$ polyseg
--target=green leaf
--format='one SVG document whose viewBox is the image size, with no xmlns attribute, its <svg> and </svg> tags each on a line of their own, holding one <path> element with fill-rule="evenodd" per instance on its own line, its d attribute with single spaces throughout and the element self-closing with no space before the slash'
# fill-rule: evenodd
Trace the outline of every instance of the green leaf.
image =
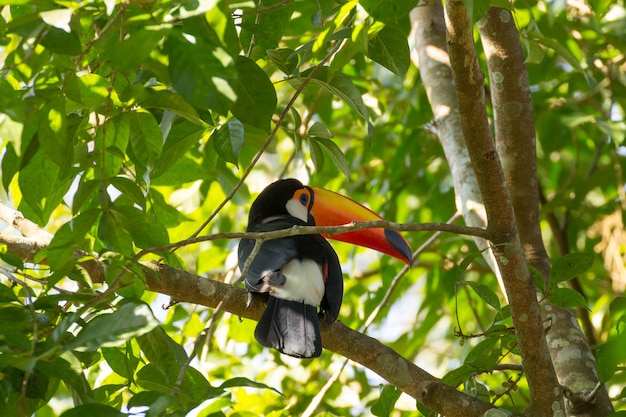
<svg viewBox="0 0 626 417">
<path fill-rule="evenodd" d="M 391 385 L 384 385 L 380 384 L 380 395 L 378 399 L 374 404 L 371 409 L 373 415 L 380 417 L 388 417 L 392 415 L 394 411 L 396 403 L 402 393 L 402 391 L 398 389 Z"/>
<path fill-rule="evenodd" d="M 21 92 L 15 89 L 4 77 L 0 79 L 0 113 L 5 117 L 0 117 L 0 137 L 11 142 L 15 150 L 21 149 L 21 137 L 23 128 L 23 124 L 25 116 L 24 111 L 24 104 L 21 99 Z"/>
<path fill-rule="evenodd" d="M 267 50 L 276 48 L 290 24 L 295 7 L 294 2 L 289 2 L 285 3 L 284 0 L 264 0 L 262 5 L 263 13 L 247 13 L 239 25 L 241 29 L 240 40 L 244 50 L 248 50 L 252 41 L 252 35 L 254 35 L 254 47 L 250 58 L 255 59 L 265 56 Z"/>
<path fill-rule="evenodd" d="M 622 296 L 618 296 L 618 297 L 611 301 L 609 308 L 610 313 L 610 317 L 614 318 L 618 317 L 618 315 L 626 313 L 626 297 Z"/>
<path fill-rule="evenodd" d="M 42 226 L 46 224 L 50 216 L 60 203 L 71 184 L 72 178 L 59 178 L 60 171 L 58 165 L 45 155 L 45 154 L 40 148 L 34 154 L 29 163 L 21 169 L 18 178 L 18 182 L 23 198 L 18 208 L 26 217 Z"/>
<path fill-rule="evenodd" d="M 236 94 L 237 98 L 231 109 L 232 114 L 244 123 L 263 129 L 267 132 L 270 132 L 271 120 L 276 108 L 277 102 L 276 92 L 272 83 L 265 72 L 253 61 L 240 55 L 235 61 L 235 65 L 238 75 Z"/>
<path fill-rule="evenodd" d="M 328 77 L 330 75 L 327 67 L 324 67 L 317 71 L 310 81 L 309 87 L 314 86 L 322 89 L 336 97 L 342 100 L 360 116 L 367 123 L 369 128 L 371 124 L 369 120 L 369 112 L 365 105 L 360 92 L 349 77 L 341 73 L 335 73 L 329 80 Z M 299 88 L 301 84 L 313 69 L 302 72 L 301 77 L 293 77 L 288 80 L 295 88 Z"/>
<path fill-rule="evenodd" d="M 535 284 L 536 288 L 540 289 L 542 291 L 540 292 L 545 292 L 545 288 L 546 284 L 544 277 L 541 274 L 538 269 L 537 269 L 531 265 L 528 265 L 529 270 L 531 275 L 534 279 Z"/>
<path fill-rule="evenodd" d="M 116 99 L 115 91 L 109 92 L 110 82 L 98 74 L 89 73 L 78 76 L 72 73 L 67 76 L 65 92 L 68 98 L 76 102 L 84 105 L 90 109 L 96 109 L 105 108 L 107 98 Z"/>
<path fill-rule="evenodd" d="M 135 245 L 143 249 L 158 246 L 169 243 L 169 239 L 168 232 L 162 224 L 156 221 L 145 213 L 135 207 L 127 206 L 116 206 L 111 208 L 110 212 L 119 225 L 130 234 Z"/>
<path fill-rule="evenodd" d="M 598 376 L 601 382 L 605 383 L 611 379 L 617 370 L 617 366 L 624 363 L 624 352 L 626 352 L 626 332 L 622 332 L 614 336 L 610 337 L 606 343 L 600 346 L 597 352 L 597 366 Z"/>
<path fill-rule="evenodd" d="M 136 204 L 145 209 L 146 207 L 146 200 L 145 196 L 143 192 L 137 183 L 127 178 L 118 176 L 110 179 L 110 183 L 119 191 L 126 196 L 132 201 Z"/>
<path fill-rule="evenodd" d="M 469 365 L 465 364 L 458 368 L 448 372 L 442 379 L 443 382 L 451 386 L 456 386 L 460 384 L 470 375 L 476 372 L 476 367 Z"/>
<path fill-rule="evenodd" d="M 130 141 L 135 161 L 140 163 L 147 168 L 153 166 L 161 153 L 163 140 L 162 132 L 154 116 L 149 112 L 143 109 L 138 109 L 130 113 Z"/>
<path fill-rule="evenodd" d="M 41 147 L 48 157 L 64 170 L 72 163 L 73 158 L 72 154 L 73 146 L 71 139 L 68 137 L 66 117 L 65 100 L 61 96 L 47 101 L 40 111 L 38 134 L 38 139 Z"/>
<path fill-rule="evenodd" d="M 321 138 L 316 138 L 311 140 L 318 142 L 326 151 L 335 164 L 344 175 L 349 178 L 351 173 L 350 168 L 348 164 L 347 159 L 339 147 L 332 140 Z"/>
<path fill-rule="evenodd" d="M 165 411 L 169 408 L 175 407 L 177 400 L 175 396 L 167 395 L 154 391 L 142 391 L 135 394 L 128 402 L 128 408 L 139 407 L 150 407 L 146 414 L 146 417 L 165 415 Z"/>
<path fill-rule="evenodd" d="M 143 353 L 149 362 L 153 364 L 163 372 L 167 372 L 171 368 L 178 368 L 184 365 L 187 361 L 188 357 L 183 347 L 175 342 L 161 327 L 156 327 L 151 331 L 137 338 L 137 341 Z"/>
<path fill-rule="evenodd" d="M 211 140 L 216 151 L 219 156 L 226 161 L 238 165 L 238 159 L 244 144 L 245 133 L 244 126 L 238 119 L 233 118 L 228 121 L 211 135 Z"/>
<path fill-rule="evenodd" d="M 365 121 L 369 123 L 369 113 L 367 108 L 364 103 L 360 92 L 349 77 L 341 73 L 335 73 L 329 81 L 327 88 L 335 95 L 339 97 L 362 117 Z"/>
<path fill-rule="evenodd" d="M 18 256 L 14 254 L 5 252 L 6 248 L 5 244 L 0 244 L 0 259 L 7 264 L 12 266 L 20 270 L 24 269 L 24 261 Z"/>
<path fill-rule="evenodd" d="M 69 33 L 64 30 L 54 27 L 48 26 L 44 32 L 41 39 L 41 45 L 52 52 L 60 54 L 74 56 L 82 53 L 82 49 L 79 37 L 75 32 L 71 31 Z"/>
<path fill-rule="evenodd" d="M 542 62 L 546 54 L 546 50 L 535 40 L 528 39 L 527 37 L 522 37 L 520 40 L 524 48 L 525 52 L 525 64 L 537 64 Z"/>
<path fill-rule="evenodd" d="M 124 304 L 112 314 L 102 314 L 94 318 L 85 324 L 74 340 L 65 346 L 65 350 L 94 351 L 104 347 L 118 346 L 123 344 L 130 339 L 147 333 L 159 325 L 159 321 L 155 319 L 149 306 L 143 303 L 129 302 Z"/>
<path fill-rule="evenodd" d="M 192 367 L 187 367 L 177 396 L 185 408 L 193 408 L 207 399 L 220 395 L 224 391 L 212 387 L 201 373 Z M 177 382 L 179 373 L 179 368 L 171 368 L 165 373 L 152 363 L 150 363 L 139 370 L 136 380 L 138 385 L 146 389 L 169 395 Z"/>
<path fill-rule="evenodd" d="M 121 412 L 117 409 L 107 405 L 94 403 L 89 404 L 84 404 L 76 406 L 65 412 L 61 414 L 61 417 L 82 417 L 86 416 L 93 417 L 123 417 L 128 415 Z"/>
<path fill-rule="evenodd" d="M 205 122 L 200 118 L 197 110 L 179 94 L 168 90 L 157 90 L 147 89 L 147 98 L 141 102 L 142 107 L 147 108 L 157 108 L 170 111 L 185 118 L 193 123 L 197 125 L 205 125 Z"/>
<path fill-rule="evenodd" d="M 122 41 L 116 42 L 116 44 L 108 47 L 110 51 L 109 61 L 114 68 L 124 73 L 129 73 L 139 67 L 146 60 L 162 39 L 169 31 L 161 27 L 157 28 L 145 27 L 142 29 L 130 32 Z"/>
<path fill-rule="evenodd" d="M 577 307 L 585 309 L 589 309 L 588 304 L 584 297 L 578 292 L 572 289 L 568 288 L 552 288 L 549 292 L 547 297 L 550 302 L 560 307 L 567 308 L 572 308 Z"/>
<path fill-rule="evenodd" d="M 2 284 L 0 284 L 0 303 L 7 303 L 12 302 L 19 301 L 18 297 L 17 297 L 12 289 Z"/>
<path fill-rule="evenodd" d="M 406 35 L 395 26 L 391 26 L 387 25 L 379 31 L 377 35 L 368 42 L 368 57 L 375 61 L 400 77 L 404 77 L 410 65 L 410 54 Z"/>
<path fill-rule="evenodd" d="M 499 311 L 501 307 L 499 298 L 493 290 L 487 286 L 481 283 L 472 281 L 462 281 L 463 284 L 470 286 L 479 297 L 489 305 L 497 311 Z"/>
<path fill-rule="evenodd" d="M 462 0 L 467 10 L 468 16 L 471 23 L 474 24 L 484 16 L 491 4 L 491 0 Z"/>
<path fill-rule="evenodd" d="M 584 76 L 589 86 L 595 87 L 596 83 L 592 76 L 588 75 L 584 70 L 579 61 L 566 46 L 567 43 L 551 37 L 546 36 L 542 33 L 540 31 L 536 25 L 531 25 L 532 29 L 527 31 L 527 36 L 530 41 L 535 41 L 553 50 L 564 59 L 575 69 L 581 72 Z"/>
<path fill-rule="evenodd" d="M 269 49 L 266 51 L 268 56 L 272 62 L 276 65 L 278 69 L 287 75 L 292 75 L 296 70 L 298 66 L 299 62 L 299 57 L 297 53 L 293 50 L 288 48 L 281 48 L 277 49 Z"/>
<path fill-rule="evenodd" d="M 312 139 L 308 141 L 310 150 L 310 154 L 313 164 L 317 173 L 322 172 L 324 165 L 324 154 L 322 148 L 320 144 L 317 140 Z"/>
<path fill-rule="evenodd" d="M 100 209 L 91 209 L 81 213 L 73 219 L 61 226 L 52 239 L 47 249 L 47 261 L 52 269 L 61 269 L 71 260 L 72 260 L 77 249 L 85 249 L 83 240 L 93 225 L 100 214 Z"/>
<path fill-rule="evenodd" d="M 132 342 L 127 342 L 126 344 L 121 346 L 108 348 L 104 347 L 101 349 L 102 355 L 113 371 L 119 375 L 129 380 L 132 380 L 139 364 L 140 363 L 139 358 L 134 355 L 132 347 Z"/>
<path fill-rule="evenodd" d="M 233 59 L 224 49 L 203 43 L 195 44 L 190 43 L 180 36 L 169 36 L 165 46 L 169 54 L 169 72 L 172 83 L 177 92 L 193 105 L 198 108 L 207 108 L 226 116 L 229 109 L 237 99 L 236 88 L 236 81 L 237 73 Z"/>
<path fill-rule="evenodd" d="M 321 123 L 316 121 L 309 128 L 306 135 L 312 136 L 318 138 L 328 139 L 332 139 L 333 136 L 328 127 Z"/>
<path fill-rule="evenodd" d="M 195 145 L 199 144 L 209 130 L 190 123 L 176 123 L 169 132 L 166 139 L 160 156 L 156 164 L 152 177 L 156 178 L 166 173 L 171 168 L 185 157 L 186 152 Z M 177 185 L 179 185 L 183 182 L 178 182 Z"/>
<path fill-rule="evenodd" d="M 489 337 L 478 344 L 470 351 L 464 362 L 465 364 L 473 366 L 478 369 L 486 371 L 492 371 L 499 360 L 501 356 L 502 351 L 499 345 L 499 337 Z"/>
<path fill-rule="evenodd" d="M 126 112 L 121 115 L 108 119 L 104 125 L 96 131 L 95 140 L 95 148 L 98 153 L 104 152 L 104 161 L 100 165 L 100 169 L 95 172 L 98 179 L 115 177 L 120 171 L 125 162 L 127 148 L 130 140 L 131 129 L 130 125 L 131 115 Z"/>
<path fill-rule="evenodd" d="M 514 11 L 514 7 L 511 0 L 491 0 L 490 3 L 491 6 L 505 9 L 510 11 Z"/>
<path fill-rule="evenodd" d="M 384 0 L 360 0 L 359 3 L 374 19 L 384 23 L 394 23 L 400 19 L 406 18 L 411 10 L 417 5 L 417 2 L 413 0 L 396 0 L 392 1 Z"/>
<path fill-rule="evenodd" d="M 235 387 L 250 387 L 255 388 L 272 390 L 282 396 L 282 393 L 276 389 L 265 384 L 251 380 L 245 377 L 235 377 L 227 380 L 217 388 L 224 389 Z"/>
<path fill-rule="evenodd" d="M 97 235 L 103 246 L 107 249 L 120 253 L 129 257 L 133 256 L 133 250 L 132 239 L 127 231 L 120 225 L 111 211 L 104 211 L 99 222 Z"/>
<path fill-rule="evenodd" d="M 553 287 L 560 283 L 571 279 L 587 271 L 592 267 L 594 260 L 594 255 L 589 253 L 571 253 L 559 258 L 554 261 L 550 271 L 550 285 Z"/>
<path fill-rule="evenodd" d="M 41 360 L 37 362 L 37 370 L 46 375 L 52 380 L 57 379 L 61 379 L 72 394 L 78 403 L 84 403 L 93 402 L 93 392 L 85 376 L 82 371 L 82 365 L 74 354 L 65 353 L 62 358 L 58 356 L 51 360 Z"/>
<path fill-rule="evenodd" d="M 12 144 L 8 144 L 4 148 L 4 154 L 2 157 L 2 162 L 0 168 L 2 174 L 1 178 L 3 187 L 8 190 L 10 184 L 15 175 L 20 169 L 21 162 L 21 158 L 17 154 L 15 150 L 16 149 Z M 0 128 L 0 137 L 2 137 L 2 131 Z"/>
</svg>

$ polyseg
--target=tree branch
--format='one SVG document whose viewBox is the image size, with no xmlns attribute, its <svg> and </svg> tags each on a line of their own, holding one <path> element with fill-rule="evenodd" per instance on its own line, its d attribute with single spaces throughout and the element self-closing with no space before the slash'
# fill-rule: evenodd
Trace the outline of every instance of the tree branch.
<svg viewBox="0 0 626 417">
<path fill-rule="evenodd" d="M 419 70 L 434 116 L 433 127 L 443 148 L 444 153 L 449 166 L 454 185 L 456 207 L 462 213 L 465 223 L 469 226 L 484 228 L 487 224 L 485 209 L 466 146 L 458 110 L 458 105 L 446 43 L 446 36 L 443 7 L 440 1 L 430 1 L 413 9 L 410 14 L 412 30 L 411 38 L 414 44 L 412 59 Z M 478 236 L 473 236 L 474 242 L 498 280 L 503 294 L 506 295 L 497 264 L 489 245 L 488 239 L 484 239 Z"/>
<path fill-rule="evenodd" d="M 162 246 L 144 249 L 135 256 L 136 260 L 148 253 L 159 252 L 182 246 L 208 241 L 223 239 L 253 239 L 263 241 L 299 235 L 318 234 L 328 236 L 376 228 L 383 228 L 396 231 L 439 231 L 479 237 L 488 240 L 492 237 L 486 229 L 476 227 L 462 226 L 439 222 L 410 224 L 399 223 L 382 220 L 355 222 L 337 226 L 300 226 L 296 225 L 290 228 L 266 232 L 226 232 L 192 238 Z"/>
<path fill-rule="evenodd" d="M 511 315 L 515 328 L 531 396 L 529 415 L 552 415 L 560 410 L 564 411 L 562 390 L 557 379 L 547 345 L 535 292 L 534 283 L 527 268 L 517 230 L 511 200 L 497 150 L 494 145 L 489 126 L 484 97 L 484 76 L 479 67 L 474 44 L 472 28 L 464 4 L 459 1 L 447 1 L 445 5 L 448 46 L 456 87 L 462 126 L 467 146 L 487 213 L 488 228 L 493 234 L 494 252 L 502 273 L 503 281 L 508 295 Z"/>
<path fill-rule="evenodd" d="M 358 363 L 373 371 L 424 405 L 440 413 L 450 417 L 461 417 L 469 415 L 480 415 L 495 407 L 474 397 L 458 391 L 420 368 L 377 340 L 351 329 L 337 321 L 329 325 L 323 322 L 321 331 L 324 347 Z M 146 281 L 146 288 L 151 291 L 171 296 L 179 302 L 188 302 L 215 308 L 219 304 L 222 309 L 240 317 L 256 320 L 260 318 L 265 308 L 264 303 L 258 299 L 249 300 L 249 293 L 244 289 L 201 277 L 167 265 L 151 262 L 141 263 Z M 19 242 L 15 239 L 5 239 L 9 236 L 0 236 L 0 241 L 6 242 L 8 251 L 19 248 L 25 262 L 32 262 L 37 250 L 45 249 L 33 239 L 26 237 Z M 81 263 L 92 277 L 103 276 L 104 265 L 96 261 L 91 261 L 85 264 Z M 29 242 L 32 246 L 29 251 L 24 248 Z"/>
<path fill-rule="evenodd" d="M 536 141 L 529 83 L 518 33 L 512 14 L 506 9 L 491 7 L 478 25 L 488 64 L 497 148 L 511 196 L 517 227 L 526 260 L 541 273 L 547 282 L 550 270 L 550 261 L 544 246 L 540 226 L 539 192 L 536 161 Z M 551 324 L 547 337 L 554 366 L 561 384 L 578 392 L 589 392 L 599 383 L 595 369 L 595 359 L 578 326 L 573 312 L 559 308 L 546 302 L 541 314 L 544 321 L 549 319 Z M 566 396 L 569 416 L 577 409 L 576 416 L 608 416 L 614 411 L 605 388 L 598 388 L 592 402 L 581 408 L 583 395 Z M 569 398 L 577 398 L 575 402 Z M 581 355 L 586 361 L 580 360 Z M 593 363 L 593 368 L 587 365 Z M 585 410 L 585 415 L 579 410 Z"/>
<path fill-rule="evenodd" d="M 450 417 L 483 414 L 494 406 L 458 391 L 429 374 L 388 347 L 374 339 L 345 326 L 341 322 L 337 321 L 329 325 L 322 321 L 321 331 L 324 348 L 357 362 L 375 372 L 395 386 L 429 408 Z M 248 304 L 248 292 L 243 289 L 204 278 L 163 264 L 148 263 L 144 264 L 148 289 L 174 297 L 176 300 L 214 307 L 221 302 L 224 310 L 236 315 L 258 321 L 265 307 L 264 303 L 255 297 Z"/>
</svg>

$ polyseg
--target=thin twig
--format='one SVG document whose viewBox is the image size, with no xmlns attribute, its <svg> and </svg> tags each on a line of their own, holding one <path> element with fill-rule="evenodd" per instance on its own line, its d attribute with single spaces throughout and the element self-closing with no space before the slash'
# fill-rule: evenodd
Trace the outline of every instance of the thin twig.
<svg viewBox="0 0 626 417">
<path fill-rule="evenodd" d="M 322 234 L 330 237 L 339 234 L 369 229 L 382 228 L 390 230 L 407 232 L 412 231 L 416 232 L 425 231 L 438 231 L 479 237 L 490 240 L 491 236 L 490 232 L 484 228 L 453 225 L 453 224 L 433 222 L 429 223 L 398 223 L 381 220 L 362 222 L 354 222 L 336 226 L 294 226 L 290 228 L 266 232 L 227 232 L 191 238 L 169 244 L 142 250 L 134 258 L 138 259 L 146 254 L 164 251 L 183 246 L 209 241 L 223 239 L 242 239 L 269 240 L 293 236 L 311 234 Z"/>
</svg>

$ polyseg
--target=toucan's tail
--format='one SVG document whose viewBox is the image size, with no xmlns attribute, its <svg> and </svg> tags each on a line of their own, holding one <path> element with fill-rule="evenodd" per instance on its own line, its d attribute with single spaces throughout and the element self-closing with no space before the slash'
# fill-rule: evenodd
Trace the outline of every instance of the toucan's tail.
<svg viewBox="0 0 626 417">
<path fill-rule="evenodd" d="M 310 358 L 320 356 L 322 349 L 319 325 L 316 307 L 303 302 L 280 299 L 270 295 L 266 308 L 255 329 L 255 339 L 264 346 L 273 348 L 285 354 L 300 358 Z"/>
</svg>

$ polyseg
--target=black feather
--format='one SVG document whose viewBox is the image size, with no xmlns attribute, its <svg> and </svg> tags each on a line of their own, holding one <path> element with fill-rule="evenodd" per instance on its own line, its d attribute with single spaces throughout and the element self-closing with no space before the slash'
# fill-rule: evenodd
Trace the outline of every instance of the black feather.
<svg viewBox="0 0 626 417">
<path fill-rule="evenodd" d="M 285 300 L 270 296 L 265 310 L 255 329 L 255 337 L 261 345 L 275 349 L 282 353 L 299 358 L 306 358 L 319 357 L 322 350 L 320 331 L 316 307 L 297 301 Z"/>
<path fill-rule="evenodd" d="M 322 350 L 317 307 L 300 301 L 280 299 L 272 295 L 272 288 L 283 286 L 288 278 L 280 270 L 292 260 L 311 260 L 318 264 L 325 273 L 324 279 L 325 291 L 319 307 L 329 324 L 338 317 L 343 295 L 343 283 L 341 267 L 337 256 L 329 243 L 320 235 L 299 235 L 265 241 L 249 266 L 245 278 L 245 286 L 250 292 L 269 293 L 268 304 L 255 330 L 255 337 L 263 346 L 270 347 L 288 355 L 302 358 L 319 356 Z M 296 225 L 313 225 L 314 221 L 305 222 L 288 214 L 285 207 L 288 200 L 292 198 L 295 191 L 304 187 L 298 180 L 283 180 L 268 186 L 253 203 L 250 213 L 247 231 L 254 232 L 265 232 L 286 229 Z M 239 266 L 242 271 L 255 246 L 255 241 L 251 239 L 242 239 L 239 244 L 238 255 Z"/>
</svg>

